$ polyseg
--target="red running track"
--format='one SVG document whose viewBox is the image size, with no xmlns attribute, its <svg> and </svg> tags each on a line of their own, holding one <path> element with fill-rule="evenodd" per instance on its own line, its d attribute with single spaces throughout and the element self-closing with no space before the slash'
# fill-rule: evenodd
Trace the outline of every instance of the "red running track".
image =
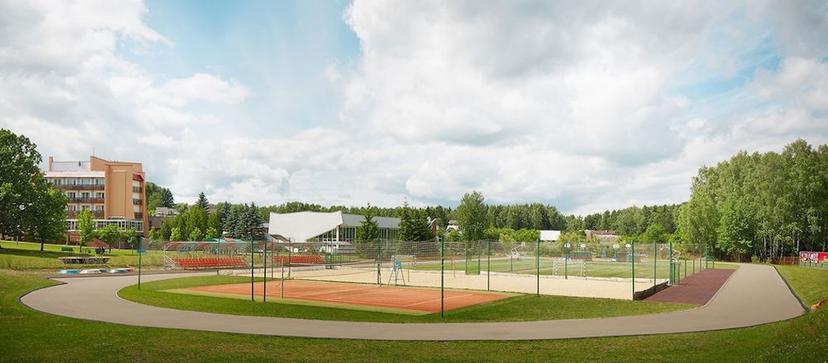
<svg viewBox="0 0 828 363">
<path fill-rule="evenodd" d="M 707 269 L 682 280 L 678 285 L 674 285 L 651 296 L 644 300 L 651 301 L 678 303 L 684 303 L 702 305 L 707 304 L 710 300 L 719 290 L 733 273 L 736 270 L 728 269 Z"/>
</svg>

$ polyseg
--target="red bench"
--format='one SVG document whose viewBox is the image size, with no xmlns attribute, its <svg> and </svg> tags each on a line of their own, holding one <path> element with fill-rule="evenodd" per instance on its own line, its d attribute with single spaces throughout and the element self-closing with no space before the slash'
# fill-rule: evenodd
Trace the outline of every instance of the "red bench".
<svg viewBox="0 0 828 363">
<path fill-rule="evenodd" d="M 183 268 L 191 268 L 195 269 L 202 268 L 242 268 L 247 267 L 246 261 L 241 257 L 189 257 L 183 258 L 177 257 L 172 259 L 177 265 Z"/>
</svg>

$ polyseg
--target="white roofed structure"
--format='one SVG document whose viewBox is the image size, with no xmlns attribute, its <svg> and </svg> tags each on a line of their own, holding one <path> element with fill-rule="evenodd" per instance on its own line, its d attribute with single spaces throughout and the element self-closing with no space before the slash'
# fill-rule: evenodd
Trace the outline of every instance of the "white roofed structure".
<svg viewBox="0 0 828 363">
<path fill-rule="evenodd" d="M 361 215 L 343 213 L 339 211 L 333 212 L 306 212 L 286 213 L 282 214 L 276 213 L 270 213 L 268 233 L 278 239 L 291 240 L 298 243 L 307 242 L 351 242 L 356 236 L 356 230 L 366 218 Z M 395 240 L 397 231 L 399 227 L 400 219 L 388 217 L 372 217 L 378 226 L 380 239 Z"/>
<path fill-rule="evenodd" d="M 543 241 L 558 241 L 560 237 L 561 233 L 561 231 L 557 230 L 541 230 L 540 233 L 540 240 Z"/>
</svg>

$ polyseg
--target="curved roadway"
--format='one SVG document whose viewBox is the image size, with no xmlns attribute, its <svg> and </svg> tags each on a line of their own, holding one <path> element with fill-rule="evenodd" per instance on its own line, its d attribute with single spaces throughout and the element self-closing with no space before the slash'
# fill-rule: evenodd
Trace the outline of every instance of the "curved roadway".
<svg viewBox="0 0 828 363">
<path fill-rule="evenodd" d="M 64 284 L 33 291 L 20 299 L 23 303 L 34 309 L 53 314 L 77 318 L 137 326 L 300 337 L 391 340 L 507 340 L 575 338 L 694 332 L 744 327 L 794 318 L 804 313 L 804 309 L 773 267 L 760 265 L 741 265 L 707 305 L 697 308 L 678 312 L 611 318 L 559 320 L 524 322 L 402 324 L 311 320 L 269 317 L 230 315 L 179 310 L 149 306 L 121 299 L 116 293 L 122 288 L 136 283 L 136 276 L 74 278 L 56 279 Z M 160 275 L 145 275 L 144 282 L 180 277 L 180 273 Z"/>
</svg>

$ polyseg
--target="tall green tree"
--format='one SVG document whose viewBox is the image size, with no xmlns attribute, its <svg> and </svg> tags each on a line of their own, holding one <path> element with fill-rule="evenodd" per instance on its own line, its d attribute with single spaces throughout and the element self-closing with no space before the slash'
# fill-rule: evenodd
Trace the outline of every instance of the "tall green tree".
<svg viewBox="0 0 828 363">
<path fill-rule="evenodd" d="M 154 214 L 156 209 L 160 207 L 174 208 L 174 200 L 170 190 L 149 181 L 145 183 L 145 195 L 147 202 L 147 209 L 150 214 Z"/>
<path fill-rule="evenodd" d="M 175 203 L 174 198 L 172 193 L 169 189 L 165 188 L 161 188 L 161 206 L 169 208 L 173 208 L 175 207 Z"/>
<path fill-rule="evenodd" d="M 37 189 L 42 189 L 36 193 L 32 205 L 24 211 L 25 213 L 26 229 L 32 238 L 40 241 L 40 250 L 44 251 L 44 242 L 61 240 L 65 236 L 67 228 L 64 209 L 67 202 L 67 198 L 64 193 L 50 186 L 44 181 L 38 183 Z"/>
<path fill-rule="evenodd" d="M 36 145 L 23 135 L 17 135 L 6 129 L 0 129 L 0 235 L 11 235 L 20 236 L 23 228 L 31 229 L 37 227 L 37 219 L 34 215 L 37 209 L 39 215 L 50 216 L 57 214 L 54 208 L 54 203 L 49 203 L 49 206 L 35 204 L 45 199 L 50 190 L 37 166 L 42 160 L 40 153 L 36 150 Z M 60 206 L 59 210 L 63 212 L 64 206 Z M 51 223 L 55 220 L 50 220 L 45 223 Z M 29 234 L 35 232 L 30 230 Z"/>
<path fill-rule="evenodd" d="M 377 223 L 374 219 L 374 211 L 369 205 L 363 213 L 364 218 L 359 227 L 357 228 L 354 243 L 355 252 L 360 256 L 364 258 L 369 256 L 370 247 L 379 237 L 379 228 Z"/>
<path fill-rule="evenodd" d="M 486 227 L 486 207 L 483 196 L 480 192 L 474 191 L 473 192 L 464 194 L 460 204 L 457 208 L 456 212 L 457 218 L 465 238 L 469 240 L 477 240 L 482 239 L 484 231 Z"/>
<path fill-rule="evenodd" d="M 201 207 L 204 211 L 208 210 L 209 206 L 209 203 L 206 197 L 204 192 L 200 192 L 198 196 L 198 199 L 196 203 L 196 206 Z"/>
<path fill-rule="evenodd" d="M 82 248 L 86 246 L 95 236 L 96 232 L 95 227 L 95 223 L 93 218 L 93 214 L 88 210 L 82 210 L 78 215 L 77 219 L 79 240 L 79 251 L 82 252 Z"/>
</svg>

